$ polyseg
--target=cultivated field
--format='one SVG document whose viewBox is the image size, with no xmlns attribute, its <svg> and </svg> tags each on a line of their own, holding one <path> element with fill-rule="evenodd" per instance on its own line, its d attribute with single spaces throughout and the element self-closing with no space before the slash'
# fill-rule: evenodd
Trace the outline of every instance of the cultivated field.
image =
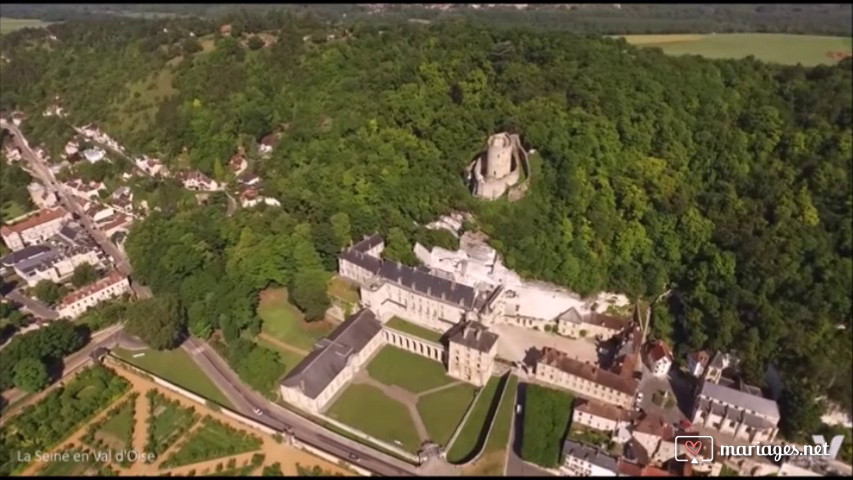
<svg viewBox="0 0 853 480">
<path fill-rule="evenodd" d="M 799 63 L 805 66 L 814 66 L 820 64 L 835 64 L 846 56 L 850 56 L 853 49 L 853 39 L 846 37 L 838 37 L 784 34 L 672 34 L 670 35 L 632 35 L 622 36 L 630 43 L 638 46 L 657 47 L 671 55 L 699 55 L 709 58 L 743 58 L 751 55 L 762 61 L 793 65 Z"/>
<path fill-rule="evenodd" d="M 0 35 L 4 35 L 20 29 L 31 27 L 35 28 L 47 26 L 51 23 L 36 19 L 23 19 L 0 17 Z"/>
</svg>

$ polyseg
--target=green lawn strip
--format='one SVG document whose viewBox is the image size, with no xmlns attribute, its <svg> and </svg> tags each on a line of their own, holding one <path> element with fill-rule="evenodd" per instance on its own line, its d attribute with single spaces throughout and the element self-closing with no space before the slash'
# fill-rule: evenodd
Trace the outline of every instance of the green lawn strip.
<svg viewBox="0 0 853 480">
<path fill-rule="evenodd" d="M 182 407 L 179 402 L 168 399 L 161 394 L 152 389 L 146 394 L 149 401 L 151 415 L 149 417 L 148 434 L 148 444 L 144 451 L 158 455 L 164 452 L 194 424 L 198 417 L 193 408 Z"/>
<path fill-rule="evenodd" d="M 498 388 L 502 379 L 498 377 L 492 377 L 480 394 L 465 424 L 447 454 L 448 461 L 452 463 L 460 463 L 476 454 L 477 447 L 482 445 L 481 441 L 485 438 L 491 423 L 491 418 L 489 414 L 493 404 L 502 391 Z"/>
<path fill-rule="evenodd" d="M 514 410 L 515 400 L 518 384 L 518 378 L 512 375 L 508 381 L 505 392 L 501 401 L 495 421 L 485 447 L 485 453 L 490 453 L 501 450 L 506 448 L 508 443 L 513 419 L 515 414 Z"/>
<path fill-rule="evenodd" d="M 444 366 L 440 363 L 392 346 L 384 346 L 366 368 L 371 378 L 387 385 L 395 385 L 414 393 L 418 393 L 442 386 L 455 381 L 447 375 Z"/>
<path fill-rule="evenodd" d="M 419 450 L 421 442 L 409 412 L 405 406 L 387 396 L 377 388 L 367 385 L 355 384 L 348 387 L 329 410 L 327 416 L 348 425 L 389 444 L 396 445 L 395 441 L 400 441 L 404 450 L 415 453 Z"/>
<path fill-rule="evenodd" d="M 37 473 L 38 476 L 54 476 L 69 477 L 92 476 L 118 476 L 118 472 L 114 470 L 104 461 L 99 461 L 94 452 L 88 449 L 84 449 L 79 448 L 64 449 L 54 454 L 59 455 L 63 455 L 63 457 L 57 457 L 57 461 L 46 461 L 44 468 Z"/>
<path fill-rule="evenodd" d="M 319 339 L 329 334 L 333 330 L 333 326 L 324 323 L 313 325 L 305 322 L 303 314 L 287 300 L 287 294 L 285 289 L 276 289 L 262 299 L 258 307 L 258 315 L 263 320 L 262 331 L 288 344 L 301 349 L 310 350 Z"/>
<path fill-rule="evenodd" d="M 395 316 L 386 323 L 387 327 L 406 333 L 410 334 L 422 339 L 435 343 L 439 343 L 443 334 L 425 328 Z"/>
<path fill-rule="evenodd" d="M 569 393 L 533 384 L 527 384 L 524 402 L 523 435 L 522 440 L 521 457 L 525 460 L 547 468 L 554 468 L 559 464 L 562 442 L 565 438 L 572 412 L 573 397 Z"/>
<path fill-rule="evenodd" d="M 258 437 L 235 429 L 214 420 L 208 416 L 203 420 L 204 425 L 193 433 L 191 437 L 185 440 L 182 446 L 165 461 L 161 464 L 160 468 L 166 468 L 177 467 L 257 450 L 262 446 L 262 440 Z"/>
<path fill-rule="evenodd" d="M 111 352 L 118 357 L 133 365 L 138 367 L 227 408 L 234 408 L 227 398 L 195 363 L 184 350 L 178 349 L 167 351 L 147 350 L 139 352 L 128 351 L 118 348 Z M 143 352 L 143 356 L 133 357 Z"/>
<path fill-rule="evenodd" d="M 468 384 L 461 384 L 420 397 L 418 401 L 417 408 L 421 418 L 433 442 L 444 446 L 448 443 L 472 401 L 475 397 L 476 391 L 474 387 Z"/>
</svg>

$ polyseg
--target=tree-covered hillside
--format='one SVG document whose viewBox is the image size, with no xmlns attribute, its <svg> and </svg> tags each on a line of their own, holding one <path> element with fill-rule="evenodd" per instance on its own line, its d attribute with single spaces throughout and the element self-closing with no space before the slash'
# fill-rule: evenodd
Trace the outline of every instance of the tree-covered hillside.
<svg viewBox="0 0 853 480">
<path fill-rule="evenodd" d="M 395 238 L 392 250 L 401 251 L 419 234 L 415 226 L 455 208 L 473 211 L 509 265 L 526 275 L 565 285 L 579 292 L 619 291 L 648 300 L 672 288 L 667 304 L 655 309 L 655 335 L 675 342 L 678 356 L 700 347 L 736 350 L 750 379 L 761 384 L 765 367 L 772 362 L 782 371 L 786 388 L 781 400 L 786 431 L 812 431 L 819 419 L 818 396 L 824 393 L 851 408 L 851 290 L 853 286 L 851 174 L 853 103 L 850 59 L 834 67 L 778 67 L 754 61 L 711 61 L 695 57 L 671 58 L 658 51 L 634 48 L 621 41 L 517 30 L 493 30 L 462 22 L 380 29 L 366 25 L 327 33 L 313 21 L 280 14 L 234 20 L 231 38 L 197 35 L 219 27 L 201 20 L 189 28 L 179 20 L 70 23 L 48 27 L 58 40 L 51 43 L 37 32 L 17 32 L 4 41 L 2 107 L 25 109 L 38 125 L 38 113 L 59 94 L 74 124 L 98 122 L 133 151 L 159 154 L 174 165 L 187 164 L 218 177 L 240 143 L 249 147 L 269 132 L 279 132 L 282 139 L 270 159 L 255 159 L 267 192 L 281 201 L 283 212 L 242 212 L 230 218 L 203 210 L 157 215 L 135 227 L 127 246 L 142 281 L 178 297 L 191 322 L 215 322 L 197 330 L 226 326 L 232 339 L 241 328 L 257 328 L 244 298 L 271 282 L 283 284 L 334 269 L 334 253 L 347 239 L 378 230 Z M 473 201 L 461 180 L 464 167 L 491 133 L 503 130 L 520 133 L 527 148 L 535 148 L 533 185 L 527 197 L 518 203 Z M 277 38 L 276 44 L 252 50 L 246 40 L 263 30 Z M 146 85 L 161 74 L 170 78 L 167 93 L 149 94 Z M 129 106 L 135 101 L 151 112 L 141 116 Z M 37 126 L 32 133 L 50 136 L 50 128 Z M 183 46 L 206 41 L 203 49 Z"/>
</svg>

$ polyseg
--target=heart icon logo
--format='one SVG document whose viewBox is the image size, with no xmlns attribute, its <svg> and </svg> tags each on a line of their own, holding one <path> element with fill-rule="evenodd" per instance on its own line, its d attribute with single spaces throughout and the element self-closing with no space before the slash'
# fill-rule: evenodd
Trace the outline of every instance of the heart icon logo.
<svg viewBox="0 0 853 480">
<path fill-rule="evenodd" d="M 697 440 L 698 441 L 685 441 L 685 448 L 694 456 L 698 455 L 700 451 L 702 446 L 702 442 Z"/>
</svg>

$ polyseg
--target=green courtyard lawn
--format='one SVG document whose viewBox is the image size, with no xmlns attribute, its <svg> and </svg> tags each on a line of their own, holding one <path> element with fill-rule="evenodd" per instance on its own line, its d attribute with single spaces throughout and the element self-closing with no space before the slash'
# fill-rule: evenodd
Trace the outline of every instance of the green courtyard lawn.
<svg viewBox="0 0 853 480">
<path fill-rule="evenodd" d="M 183 349 L 177 349 L 166 351 L 159 351 L 151 349 L 136 352 L 118 348 L 112 351 L 115 355 L 131 364 L 148 371 L 164 379 L 225 407 L 233 409 L 232 405 L 225 396 L 195 363 Z M 133 357 L 140 353 L 144 353 L 144 356 Z"/>
<path fill-rule="evenodd" d="M 501 377 L 492 377 L 482 391 L 459 435 L 447 454 L 447 460 L 452 463 L 461 463 L 478 453 L 478 447 L 482 447 L 492 419 L 489 414 L 493 404 L 499 397 L 501 392 L 498 388 L 501 382 Z"/>
<path fill-rule="evenodd" d="M 496 418 L 485 447 L 485 452 L 490 453 L 507 448 L 513 419 L 515 415 L 515 402 L 518 384 L 518 378 L 514 376 L 510 376 L 508 383 L 497 413 Z"/>
<path fill-rule="evenodd" d="M 194 432 L 189 439 L 160 466 L 161 469 L 181 466 L 257 450 L 262 446 L 262 441 L 259 437 L 237 430 L 212 419 L 209 415 L 203 421 L 203 426 Z"/>
<path fill-rule="evenodd" d="M 562 447 L 562 442 L 565 438 L 572 414 L 573 397 L 569 393 L 529 383 L 526 387 L 524 403 L 523 434 L 522 438 L 521 457 L 525 460 L 547 468 L 554 468 L 559 464 Z"/>
<path fill-rule="evenodd" d="M 421 442 L 415 426 L 407 408 L 400 403 L 388 397 L 380 390 L 372 386 L 361 384 L 354 384 L 347 388 L 326 413 L 329 417 L 344 423 L 382 441 L 393 444 L 397 441 L 401 443 L 404 450 L 414 453 L 418 452 Z"/>
<path fill-rule="evenodd" d="M 386 323 L 386 326 L 431 342 L 439 343 L 443 334 L 431 330 L 420 326 L 395 316 Z"/>
<path fill-rule="evenodd" d="M 459 384 L 418 398 L 417 410 L 433 442 L 446 446 L 459 424 L 462 420 L 468 407 L 474 399 L 476 394 L 475 388 L 469 384 Z"/>
<path fill-rule="evenodd" d="M 292 346 L 305 350 L 311 350 L 316 341 L 329 334 L 333 330 L 333 326 L 324 321 L 304 322 L 304 315 L 293 305 L 288 300 L 287 289 L 281 288 L 261 291 L 258 313 L 263 322 L 262 331 Z"/>
<path fill-rule="evenodd" d="M 416 394 L 448 384 L 457 380 L 446 375 L 445 367 L 438 362 L 392 346 L 384 346 L 371 362 L 367 365 L 367 370 L 371 378 L 387 385 L 395 385 Z"/>
<path fill-rule="evenodd" d="M 344 278 L 335 275 L 330 281 L 328 285 L 328 293 L 330 297 L 335 297 L 347 303 L 355 305 L 359 303 L 359 292 L 358 288 Z"/>
</svg>

